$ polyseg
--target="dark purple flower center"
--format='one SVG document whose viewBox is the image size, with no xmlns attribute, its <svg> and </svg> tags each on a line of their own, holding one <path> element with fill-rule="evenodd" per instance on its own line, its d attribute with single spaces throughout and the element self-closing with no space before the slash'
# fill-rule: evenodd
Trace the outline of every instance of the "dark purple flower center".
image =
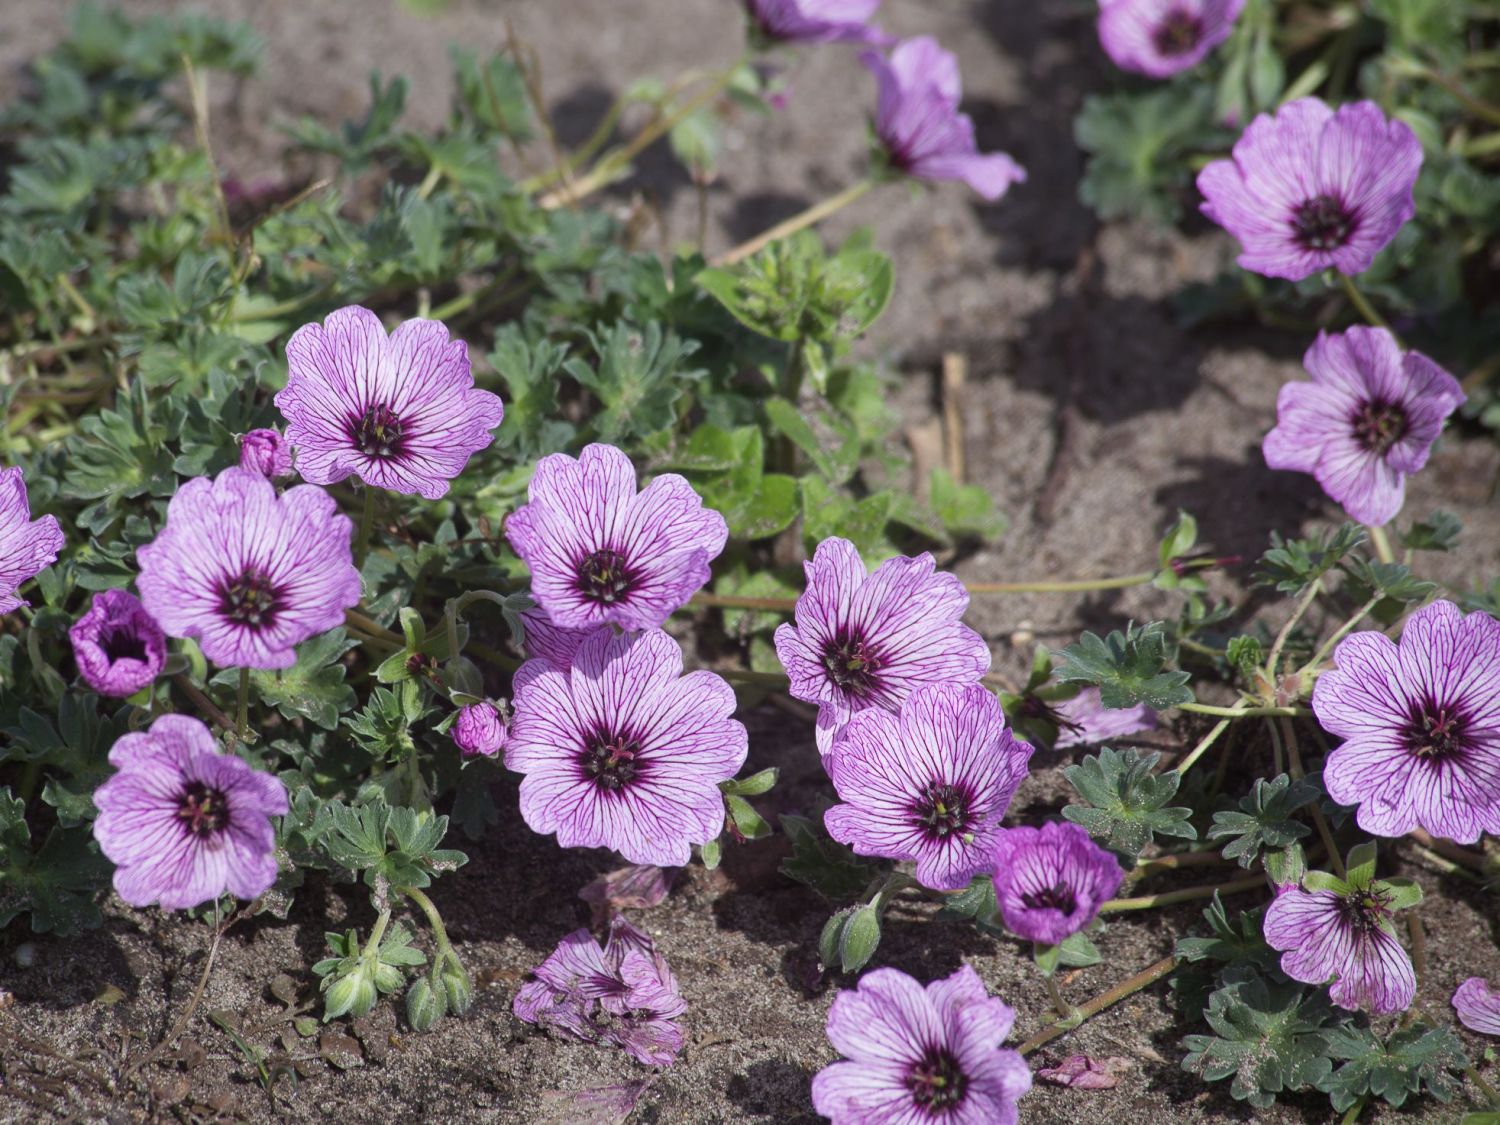
<svg viewBox="0 0 1500 1125">
<path fill-rule="evenodd" d="M 640 765 L 637 759 L 641 751 L 639 741 L 626 733 L 617 733 L 600 729 L 587 739 L 582 764 L 584 774 L 602 790 L 617 793 L 638 776 Z"/>
<path fill-rule="evenodd" d="M 1365 889 L 1340 897 L 1338 904 L 1340 922 L 1359 939 L 1372 938 L 1380 929 L 1380 920 L 1389 913 L 1387 906 L 1389 900 L 1385 895 Z"/>
<path fill-rule="evenodd" d="M 1026 892 L 1021 895 L 1021 901 L 1027 908 L 1035 910 L 1046 909 L 1054 909 L 1066 914 L 1072 914 L 1077 908 L 1076 898 L 1071 888 L 1059 881 L 1051 886 L 1039 890 Z"/>
<path fill-rule="evenodd" d="M 100 634 L 98 644 L 100 649 L 111 664 L 127 659 L 145 663 L 147 655 L 145 645 L 137 632 L 125 626 L 109 626 Z"/>
<path fill-rule="evenodd" d="M 1462 753 L 1468 746 L 1466 735 L 1467 716 L 1460 708 L 1446 703 L 1440 704 L 1429 698 L 1420 701 L 1412 707 L 1409 719 L 1403 734 L 1408 751 L 1419 758 L 1435 761 L 1440 761 Z"/>
<path fill-rule="evenodd" d="M 255 629 L 270 628 L 275 622 L 281 594 L 265 572 L 251 565 L 236 579 L 226 584 L 221 592 L 221 611 L 230 621 Z"/>
<path fill-rule="evenodd" d="M 1186 10 L 1178 8 L 1169 12 L 1155 30 L 1153 36 L 1154 45 L 1161 55 L 1171 57 L 1187 54 L 1199 44 L 1203 29 L 1201 20 Z"/>
<path fill-rule="evenodd" d="M 370 406 L 361 417 L 352 423 L 352 438 L 357 448 L 367 456 L 384 459 L 399 457 L 405 452 L 404 427 L 397 415 L 386 405 L 377 403 Z"/>
<path fill-rule="evenodd" d="M 838 688 L 858 697 L 868 697 L 876 687 L 876 676 L 884 665 L 884 660 L 860 634 L 845 627 L 840 629 L 824 646 L 823 663 L 830 677 Z"/>
<path fill-rule="evenodd" d="M 181 793 L 177 814 L 187 832 L 201 839 L 221 832 L 229 825 L 230 811 L 224 792 L 195 781 L 187 784 Z"/>
<path fill-rule="evenodd" d="M 588 555 L 578 562 L 577 571 L 579 592 L 586 598 L 604 605 L 612 605 L 624 599 L 639 581 L 638 576 L 621 553 L 605 547 Z"/>
<path fill-rule="evenodd" d="M 953 835 L 963 835 L 970 829 L 972 818 L 972 797 L 964 788 L 947 783 L 933 782 L 927 786 L 912 811 L 918 826 L 931 838 L 941 841 Z"/>
<path fill-rule="evenodd" d="M 954 1055 L 944 1048 L 935 1047 L 928 1049 L 907 1076 L 906 1085 L 915 1104 L 932 1116 L 944 1115 L 961 1104 L 965 1097 L 968 1082 Z"/>
<path fill-rule="evenodd" d="M 1318 251 L 1333 250 L 1345 244 L 1355 229 L 1355 217 L 1340 199 L 1327 194 L 1320 194 L 1302 203 L 1293 210 L 1292 223 L 1297 241 L 1306 249 Z"/>
<path fill-rule="evenodd" d="M 1362 403 L 1350 421 L 1355 439 L 1362 448 L 1382 456 L 1404 437 L 1408 428 L 1408 420 L 1405 410 L 1399 404 L 1377 400 Z"/>
</svg>

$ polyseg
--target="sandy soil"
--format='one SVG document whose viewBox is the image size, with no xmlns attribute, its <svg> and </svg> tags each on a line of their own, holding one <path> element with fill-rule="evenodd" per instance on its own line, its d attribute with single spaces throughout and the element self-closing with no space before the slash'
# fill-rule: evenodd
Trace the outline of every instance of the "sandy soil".
<svg viewBox="0 0 1500 1125">
<path fill-rule="evenodd" d="M 1204 537 L 1223 553 L 1259 554 L 1272 528 L 1294 535 L 1334 515 L 1308 479 L 1267 471 L 1257 450 L 1281 383 L 1298 375 L 1303 340 L 1248 327 L 1184 333 L 1167 301 L 1184 283 L 1213 276 L 1230 251 L 1221 236 L 1099 226 L 1074 195 L 1081 159 L 1071 140 L 1071 118 L 1084 92 L 1114 81 L 1093 42 L 1088 4 L 1006 0 L 887 0 L 885 24 L 899 34 L 933 33 L 959 54 L 982 146 L 1007 149 L 1030 170 L 1029 182 L 992 207 L 951 186 L 909 201 L 898 188 L 864 200 L 828 225 L 833 237 L 870 222 L 897 263 L 898 293 L 871 344 L 903 372 L 898 402 L 913 427 L 933 418 L 936 357 L 960 349 L 971 362 L 965 410 L 969 478 L 988 487 L 1013 524 L 1004 539 L 960 563 L 973 580 L 1122 573 L 1151 565 L 1156 540 L 1180 507 L 1198 514 Z M 0 935 L 0 981 L 19 1001 L 0 1017 L 0 1119 L 323 1118 L 535 1122 L 585 1119 L 553 1093 L 627 1082 L 645 1073 L 623 1055 L 549 1041 L 510 1016 L 510 999 L 523 974 L 588 915 L 574 891 L 611 865 L 605 853 L 563 852 L 510 816 L 434 894 L 480 987 L 472 1015 L 424 1037 L 400 1029 L 388 1004 L 352 1030 L 318 1045 L 289 1039 L 306 1072 L 266 1093 L 231 1038 L 199 1016 L 179 1051 L 119 1086 L 120 1059 L 138 1056 L 166 1032 L 196 983 L 209 938 L 204 926 L 112 907 L 104 930 L 74 940 L 34 940 L 30 968 L 19 968 L 16 932 Z M 270 41 L 261 78 L 239 90 L 216 89 L 215 133 L 226 169 L 244 177 L 277 171 L 280 121 L 306 112 L 333 119 L 361 111 L 371 67 L 411 76 L 410 120 L 434 125 L 446 110 L 449 42 L 498 48 L 506 16 L 546 60 L 546 86 L 565 135 L 582 135 L 611 92 L 633 77 L 728 61 L 738 49 L 738 15 L 732 0 L 457 0 L 437 16 L 419 17 L 392 0 L 218 0 L 198 6 L 250 20 Z M 824 906 L 776 874 L 780 841 L 732 852 L 721 872 L 691 871 L 664 904 L 635 916 L 659 940 L 687 995 L 689 1045 L 679 1064 L 652 1082 L 634 1122 L 810 1122 L 809 1077 L 834 1056 L 821 1031 L 832 991 L 811 988 Z M 864 117 L 873 85 L 849 52 L 827 48 L 796 64 L 791 107 L 773 119 L 737 122 L 711 200 L 710 245 L 723 248 L 849 182 L 863 165 Z M 1041 1122 L 1249 1120 L 1252 1113 L 1178 1069 L 1180 1027 L 1162 985 L 1128 1000 L 1040 1054 L 1051 1061 L 1075 1052 L 1128 1057 L 1134 1064 L 1115 1090 L 1090 1094 L 1040 1086 L 1024 1103 L 1026 1119 Z M 323 887 L 300 897 L 289 920 L 238 925 L 224 941 L 203 1009 L 242 1014 L 249 1043 L 277 1050 L 286 1007 L 267 990 L 279 972 L 310 1002 L 324 930 L 371 921 L 362 893 Z M 903 907 L 892 916 L 877 960 L 929 979 L 969 962 L 1019 1012 L 1019 1036 L 1046 1022 L 1046 998 L 1020 951 Z M 1500 517 L 1489 495 L 1500 461 L 1489 439 L 1449 437 L 1410 489 L 1409 513 L 1445 508 L 1465 521 L 1464 550 L 1434 565 L 1438 578 L 1489 579 L 1500 561 Z M 1161 595 L 1140 591 L 1091 598 L 1021 597 L 977 603 L 970 619 L 992 642 L 999 670 L 1019 668 L 1033 634 L 1056 647 L 1093 628 L 1166 611 Z M 1412 867 L 1427 888 L 1430 973 L 1418 999 L 1441 1012 L 1456 982 L 1472 972 L 1500 976 L 1490 905 L 1432 872 Z M 1190 907 L 1120 919 L 1104 939 L 1105 962 L 1068 980 L 1067 993 L 1080 1002 L 1163 955 L 1199 915 Z M 809 730 L 768 709 L 751 714 L 751 767 L 784 766 L 775 812 L 808 807 L 825 788 Z M 0 55 L 0 97 L 19 89 L 22 64 L 61 36 L 66 13 L 50 0 L 10 0 Z M 639 191 L 662 208 L 666 244 L 694 237 L 698 204 L 685 176 L 655 157 L 617 195 Z M 1049 814 L 1067 799 L 1056 756 L 1041 756 L 1013 811 L 1022 819 Z M 1318 1097 L 1259 1116 L 1270 1121 L 1322 1121 L 1328 1103 Z M 1255 739 L 1236 744 L 1236 772 L 1265 769 Z M 1425 1102 L 1399 1119 L 1449 1120 L 1452 1112 Z M 134 0 L 136 14 L 176 6 Z M 515 809 L 513 785 L 498 794 L 502 809 Z"/>
</svg>

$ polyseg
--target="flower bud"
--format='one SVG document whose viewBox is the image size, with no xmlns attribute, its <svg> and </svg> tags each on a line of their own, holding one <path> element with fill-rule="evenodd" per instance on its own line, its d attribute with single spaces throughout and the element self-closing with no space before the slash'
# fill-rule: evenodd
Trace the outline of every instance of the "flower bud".
<svg viewBox="0 0 1500 1125">
<path fill-rule="evenodd" d="M 289 476 L 292 472 L 292 449 L 277 430 L 264 428 L 250 431 L 241 438 L 240 467 L 260 474 L 269 478 Z"/>
<path fill-rule="evenodd" d="M 446 995 L 448 1009 L 456 1015 L 464 1015 L 470 1008 L 472 1001 L 472 982 L 464 967 L 455 955 L 451 953 L 441 961 L 440 972 L 440 980 Z"/>
<path fill-rule="evenodd" d="M 443 988 L 434 989 L 426 976 L 422 976 L 412 983 L 407 992 L 407 1019 L 413 1029 L 420 1032 L 428 1030 L 444 1016 L 447 1006 L 446 993 Z"/>
<path fill-rule="evenodd" d="M 375 984 L 361 967 L 333 981 L 325 990 L 325 1022 L 350 1013 L 357 1017 L 367 1014 L 373 1007 L 378 997 Z"/>
<path fill-rule="evenodd" d="M 503 718 L 495 705 L 486 701 L 462 708 L 452 729 L 452 736 L 455 743 L 466 756 L 483 755 L 493 757 L 505 747 L 508 733 Z"/>
</svg>

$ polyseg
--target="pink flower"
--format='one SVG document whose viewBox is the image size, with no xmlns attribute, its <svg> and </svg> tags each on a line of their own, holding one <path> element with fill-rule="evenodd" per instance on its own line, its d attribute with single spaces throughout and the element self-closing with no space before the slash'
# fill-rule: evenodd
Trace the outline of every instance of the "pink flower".
<svg viewBox="0 0 1500 1125">
<path fill-rule="evenodd" d="M 67 541 L 55 516 L 47 515 L 31 521 L 27 491 L 21 468 L 0 469 L 0 615 L 30 604 L 15 595 L 19 588 L 53 563 Z"/>
<path fill-rule="evenodd" d="M 1086 830 L 1077 824 L 1053 821 L 1040 828 L 1018 827 L 1002 830 L 994 844 L 994 881 L 996 897 L 1007 927 L 1018 936 L 1045 945 L 1054 945 L 1089 926 L 1098 915 L 1099 907 L 1116 893 L 1125 875 L 1115 857 L 1094 843 Z"/>
<path fill-rule="evenodd" d="M 878 28 L 869 24 L 881 0 L 744 0 L 753 28 L 766 41 L 816 44 L 840 42 L 884 43 L 889 40 Z"/>
<path fill-rule="evenodd" d="M 1123 69 L 1162 79 L 1195 66 L 1228 37 L 1244 6 L 1244 0 L 1101 0 L 1098 29 L 1101 46 L 1113 61 Z"/>
<path fill-rule="evenodd" d="M 507 740 L 507 729 L 503 718 L 496 706 L 486 700 L 461 708 L 452 728 L 452 739 L 465 756 L 496 756 L 504 747 Z"/>
<path fill-rule="evenodd" d="M 292 448 L 276 429 L 262 428 L 247 432 L 240 440 L 240 467 L 270 478 L 290 476 L 293 470 Z"/>
<path fill-rule="evenodd" d="M 1452 1004 L 1461 1023 L 1473 1031 L 1492 1036 L 1500 1036 L 1500 993 L 1490 989 L 1485 979 L 1477 976 L 1466 979 L 1456 990 L 1452 997 Z"/>
<path fill-rule="evenodd" d="M 103 695 L 124 698 L 134 694 L 152 683 L 161 672 L 166 656 L 166 641 L 162 630 L 136 597 L 124 590 L 112 589 L 95 594 L 89 610 L 71 628 L 69 634 L 80 675 L 91 688 Z"/>
</svg>

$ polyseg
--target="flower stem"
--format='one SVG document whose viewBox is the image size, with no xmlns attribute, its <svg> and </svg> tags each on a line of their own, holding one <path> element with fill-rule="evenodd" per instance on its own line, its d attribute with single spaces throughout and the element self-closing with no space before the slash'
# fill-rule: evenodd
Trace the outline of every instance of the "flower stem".
<svg viewBox="0 0 1500 1125">
<path fill-rule="evenodd" d="M 1265 706 L 1225 707 L 1189 702 L 1177 705 L 1179 710 L 1232 719 L 1255 717 L 1295 717 L 1307 715 L 1308 711 L 1302 708 L 1290 707 Z"/>
<path fill-rule="evenodd" d="M 795 598 L 753 597 L 744 597 L 706 593 L 698 593 L 689 600 L 689 606 L 696 607 L 789 612 L 795 608 L 796 602 Z"/>
<path fill-rule="evenodd" d="M 1383 527 L 1375 525 L 1366 525 L 1370 540 L 1379 561 L 1385 563 L 1391 563 L 1395 561 L 1395 556 L 1387 536 Z"/>
<path fill-rule="evenodd" d="M 403 637 L 381 626 L 371 618 L 364 614 L 351 610 L 346 610 L 345 617 L 347 626 L 370 635 L 380 640 L 393 644 L 400 648 L 406 645 Z"/>
<path fill-rule="evenodd" d="M 1176 772 L 1181 776 L 1197 762 L 1228 728 L 1233 720 L 1229 718 L 1224 718 L 1211 729 L 1188 754 L 1176 768 Z"/>
<path fill-rule="evenodd" d="M 1465 1069 L 1466 1076 L 1480 1088 L 1488 1098 L 1492 1106 L 1500 1106 L 1500 1092 L 1479 1074 L 1476 1068 L 1471 1066 Z"/>
<path fill-rule="evenodd" d="M 1228 882 L 1202 885 L 1152 895 L 1108 900 L 1100 906 L 1100 913 L 1114 913 L 1137 910 L 1144 910 L 1212 897 L 1216 892 L 1224 895 L 1244 892 L 1265 886 L 1264 875 L 1257 874 Z"/>
<path fill-rule="evenodd" d="M 233 730 L 235 723 L 220 709 L 182 672 L 172 676 L 174 683 L 191 699 L 195 706 L 215 724 L 226 730 Z"/>
<path fill-rule="evenodd" d="M 1064 999 L 1054 973 L 1044 973 L 1043 977 L 1049 994 L 1059 1018 L 1065 1020 L 1071 1017 L 1076 1010 Z"/>
<path fill-rule="evenodd" d="M 1415 829 L 1407 835 L 1419 844 L 1448 859 L 1482 874 L 1486 871 L 1487 865 L 1484 857 L 1459 846 L 1448 840 L 1435 838 L 1422 829 Z"/>
<path fill-rule="evenodd" d="M 1279 676 L 1279 661 L 1280 655 L 1297 622 L 1301 619 L 1321 591 L 1323 581 L 1319 577 L 1311 583 L 1295 605 L 1292 615 L 1277 634 L 1265 666 L 1268 679 L 1274 684 Z"/>
<path fill-rule="evenodd" d="M 1355 284 L 1350 276 L 1339 272 L 1340 281 L 1346 295 L 1361 316 L 1370 326 L 1389 331 L 1389 326 Z"/>
<path fill-rule="evenodd" d="M 218 917 L 219 903 L 215 900 L 215 932 L 203 970 L 192 997 L 167 1034 L 152 1050 L 133 1063 L 126 1071 L 127 1076 L 133 1075 L 149 1064 L 180 1035 L 200 1004 L 213 968 L 222 938 L 227 931 L 242 915 L 237 909 L 221 922 Z"/>
<path fill-rule="evenodd" d="M 1095 591 L 1127 588 L 1149 584 L 1155 576 L 1155 572 L 1144 573 L 1112 578 L 1059 581 L 1053 582 L 977 583 L 966 584 L 966 588 L 970 594 L 1022 593 L 1059 593 Z"/>
<path fill-rule="evenodd" d="M 1368 1096 L 1360 1096 L 1349 1108 L 1340 1120 L 1340 1125 L 1353 1125 L 1357 1121 L 1368 1101 Z"/>
<path fill-rule="evenodd" d="M 421 909 L 434 933 L 439 956 L 451 950 L 451 943 L 441 916 L 432 900 L 418 888 L 406 886 L 397 886 L 395 890 L 409 898 Z"/>
<path fill-rule="evenodd" d="M 757 684 L 770 687 L 777 687 L 785 689 L 789 683 L 789 679 L 785 672 L 763 672 L 739 669 L 709 669 L 726 680 L 750 684 Z"/>
<path fill-rule="evenodd" d="M 354 562 L 357 569 L 362 567 L 368 549 L 374 517 L 375 489 L 366 484 L 361 519 L 354 548 Z"/>
<path fill-rule="evenodd" d="M 854 183 L 836 194 L 809 207 L 713 259 L 712 264 L 720 267 L 732 265 L 758 252 L 770 244 L 815 224 L 830 216 L 868 192 L 876 183 L 874 179 L 866 178 Z"/>
<path fill-rule="evenodd" d="M 237 720 L 235 729 L 237 739 L 241 742 L 245 742 L 248 726 L 248 708 L 250 681 L 250 668 L 241 666 L 239 679 Z"/>
<path fill-rule="evenodd" d="M 1345 635 L 1367 616 L 1384 597 L 1384 593 L 1378 593 L 1370 599 L 1333 634 L 1319 649 L 1312 659 L 1304 667 L 1304 671 L 1318 668 L 1329 653 Z"/>
<path fill-rule="evenodd" d="M 1317 802 L 1312 802 L 1310 809 L 1315 825 L 1328 855 L 1329 862 L 1340 879 L 1345 878 L 1347 873 L 1330 827 L 1325 819 Z M 1304 775 L 1298 740 L 1290 719 L 1280 719 L 1282 734 L 1288 753 L 1290 774 L 1293 780 L 1300 780 Z"/>
<path fill-rule="evenodd" d="M 1088 1019 L 1168 975 L 1176 966 L 1176 955 L 1169 955 L 1074 1010 L 1070 1016 L 1057 1022 L 1023 1042 L 1016 1050 L 1024 1056 L 1079 1026 Z"/>
<path fill-rule="evenodd" d="M 1147 877 L 1158 872 L 1177 870 L 1193 866 L 1214 866 L 1230 863 L 1215 850 L 1200 850 L 1184 852 L 1140 862 L 1125 875 L 1126 880 L 1132 881 Z"/>
</svg>

